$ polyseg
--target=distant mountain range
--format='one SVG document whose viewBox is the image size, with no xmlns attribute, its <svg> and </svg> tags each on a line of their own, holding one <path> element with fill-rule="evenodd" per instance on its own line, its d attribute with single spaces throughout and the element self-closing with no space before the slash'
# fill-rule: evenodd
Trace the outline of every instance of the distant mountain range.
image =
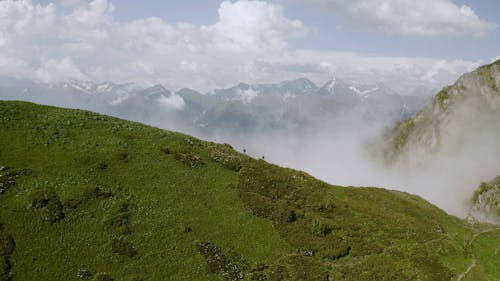
<svg viewBox="0 0 500 281">
<path fill-rule="evenodd" d="M 118 84 L 110 82 L 97 83 L 86 81 L 71 81 L 62 83 L 48 84 L 0 77 L 0 99 L 11 100 L 22 100 L 45 104 L 67 107 L 87 109 L 127 119 L 155 125 L 165 128 L 184 131 L 198 135 L 210 135 L 216 132 L 223 132 L 227 134 L 242 134 L 265 130 L 280 129 L 303 129 L 323 118 L 331 118 L 343 112 L 358 112 L 361 117 L 369 121 L 384 120 L 398 121 L 409 117 L 421 109 L 430 98 L 434 89 L 418 88 L 418 95 L 400 95 L 385 85 L 367 85 L 334 78 L 320 87 L 304 77 L 275 84 L 248 84 L 242 83 L 229 88 L 217 89 L 205 94 L 186 88 L 173 92 L 159 85 L 147 88 L 131 84 Z"/>
</svg>

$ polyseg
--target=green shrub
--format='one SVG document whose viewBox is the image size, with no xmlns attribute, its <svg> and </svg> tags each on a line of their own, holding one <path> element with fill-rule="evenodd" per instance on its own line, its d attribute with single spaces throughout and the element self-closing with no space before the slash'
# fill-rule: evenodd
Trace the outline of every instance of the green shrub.
<svg viewBox="0 0 500 281">
<path fill-rule="evenodd" d="M 37 209 L 42 208 L 48 205 L 52 197 L 53 198 L 55 193 L 44 190 L 37 190 L 30 195 L 29 198 L 28 208 L 31 209 Z"/>
<path fill-rule="evenodd" d="M 295 211 L 293 210 L 286 210 L 285 215 L 285 221 L 290 223 L 291 222 L 295 222 L 297 219 L 297 215 Z"/>
<path fill-rule="evenodd" d="M 311 230 L 313 234 L 320 237 L 324 237 L 332 232 L 332 228 L 329 224 L 322 222 L 318 220 L 313 220 L 311 224 Z"/>
<path fill-rule="evenodd" d="M 228 144 L 216 144 L 212 143 L 208 146 L 209 150 L 209 155 L 211 159 L 217 162 L 227 169 L 238 172 L 242 168 L 244 160 L 244 156 L 234 151 L 232 147 Z"/>
<path fill-rule="evenodd" d="M 0 194 L 4 192 L 14 185 L 15 183 L 15 181 L 16 175 L 11 172 L 7 172 L 9 173 L 1 174 L 0 175 Z"/>
<path fill-rule="evenodd" d="M 122 151 L 117 153 L 117 157 L 118 159 L 123 161 L 126 162 L 128 161 L 129 153 L 126 151 Z"/>
<path fill-rule="evenodd" d="M 53 223 L 62 220 L 65 216 L 63 212 L 63 205 L 60 200 L 58 195 L 54 191 L 48 190 L 37 190 L 29 196 L 29 200 L 28 207 L 30 209 L 39 209 L 44 208 L 44 220 Z"/>
<path fill-rule="evenodd" d="M 69 198 L 64 201 L 64 207 L 71 209 L 74 209 L 83 204 L 87 204 L 92 201 L 98 199 L 105 199 L 109 198 L 113 196 L 113 193 L 108 191 L 103 190 L 100 186 L 94 185 L 93 185 L 84 190 L 84 191 L 81 195 L 74 197 Z"/>
<path fill-rule="evenodd" d="M 118 230 L 124 234 L 128 234 L 131 232 L 130 227 L 130 222 L 131 216 L 130 205 L 125 202 L 119 204 L 117 208 L 110 214 L 108 218 L 106 218 L 104 223 L 107 229 L 113 229 Z"/>
<path fill-rule="evenodd" d="M 12 276 L 10 258 L 15 248 L 15 244 L 14 240 L 11 235 L 6 234 L 2 224 L 0 224 L 0 281 L 10 281 Z"/>
<path fill-rule="evenodd" d="M 170 148 L 166 147 L 164 147 L 160 148 L 161 151 L 166 154 L 171 154 L 172 152 Z"/>
<path fill-rule="evenodd" d="M 198 251 L 205 257 L 208 272 L 216 274 L 220 274 L 225 280 L 234 281 L 241 280 L 244 278 L 244 274 L 238 265 L 224 254 L 222 250 L 216 245 L 210 242 L 199 241 L 197 244 Z"/>
<path fill-rule="evenodd" d="M 201 157 L 192 153 L 192 152 L 186 150 L 182 150 L 175 153 L 174 156 L 175 159 L 183 163 L 189 167 L 194 168 L 200 167 L 204 165 L 204 162 Z"/>
<path fill-rule="evenodd" d="M 93 275 L 90 270 L 85 267 L 82 267 L 78 269 L 77 273 L 77 277 L 84 280 L 88 280 L 88 279 L 92 278 Z"/>
<path fill-rule="evenodd" d="M 102 162 L 98 162 L 96 166 L 96 169 L 100 171 L 103 171 L 107 169 L 108 168 L 108 164 L 104 162 L 100 161 Z"/>
<path fill-rule="evenodd" d="M 97 273 L 95 277 L 95 281 L 114 281 L 114 279 L 107 273 Z"/>
<path fill-rule="evenodd" d="M 138 253 L 132 243 L 128 241 L 123 238 L 116 238 L 114 239 L 113 239 L 111 244 L 112 252 L 115 254 L 122 256 L 126 256 L 132 258 Z"/>
</svg>

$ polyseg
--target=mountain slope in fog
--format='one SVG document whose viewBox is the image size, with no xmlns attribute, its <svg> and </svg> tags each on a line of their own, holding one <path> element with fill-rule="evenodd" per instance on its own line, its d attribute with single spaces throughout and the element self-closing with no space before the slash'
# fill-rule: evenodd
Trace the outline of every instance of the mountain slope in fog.
<svg viewBox="0 0 500 281">
<path fill-rule="evenodd" d="M 21 102 L 0 101 L 0 110 L 0 273 L 0 281 L 35 280 L 312 280 L 455 280 L 473 264 L 473 268 L 463 280 L 497 280 L 500 276 L 494 245 L 500 245 L 500 233 L 486 225 L 472 226 L 457 218 L 453 217 L 417 196 L 406 193 L 376 188 L 355 188 L 329 185 L 301 172 L 272 165 L 236 152 L 230 146 L 201 141 L 192 137 L 85 111 L 64 109 Z"/>
<path fill-rule="evenodd" d="M 385 156 L 388 161 L 397 165 L 410 165 L 410 167 L 425 167 L 432 162 L 443 169 L 443 177 L 449 176 L 454 167 L 460 166 L 463 172 L 475 176 L 477 185 L 481 181 L 487 181 L 498 175 L 500 171 L 500 120 L 500 60 L 491 64 L 480 67 L 474 71 L 463 75 L 452 85 L 442 89 L 425 108 L 413 117 L 397 125 L 386 137 Z M 489 196 L 493 201 L 498 200 L 498 196 Z M 481 210 L 476 201 L 475 211 Z M 500 202 L 492 202 L 493 206 L 500 204 Z M 462 177 L 459 174 L 455 175 L 450 176 Z"/>
</svg>

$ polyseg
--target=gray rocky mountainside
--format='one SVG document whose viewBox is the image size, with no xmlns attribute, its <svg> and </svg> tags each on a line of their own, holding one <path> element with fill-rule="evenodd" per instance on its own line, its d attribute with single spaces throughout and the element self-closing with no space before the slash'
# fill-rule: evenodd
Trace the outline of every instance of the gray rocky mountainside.
<svg viewBox="0 0 500 281">
<path fill-rule="evenodd" d="M 488 182 L 484 182 L 480 184 L 480 185 L 474 193 L 472 200 L 471 215 L 478 218 L 482 220 L 489 220 L 494 222 L 500 225 L 500 175 L 494 179 Z"/>
</svg>

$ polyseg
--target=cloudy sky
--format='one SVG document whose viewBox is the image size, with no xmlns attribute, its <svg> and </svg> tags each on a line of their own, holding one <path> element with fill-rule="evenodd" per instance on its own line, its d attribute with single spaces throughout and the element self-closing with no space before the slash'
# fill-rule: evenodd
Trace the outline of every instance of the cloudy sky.
<svg viewBox="0 0 500 281">
<path fill-rule="evenodd" d="M 414 88 L 420 85 L 438 87 L 452 82 L 462 73 L 500 57 L 500 0 L 315 0 L 235 1 L 197 0 L 167 1 L 98 0 L 92 1 L 70 0 L 0 0 L 0 76 L 27 78 L 45 82 L 56 82 L 70 79 L 140 83 L 145 85 L 160 84 L 174 90 L 187 86 L 203 92 L 244 82 L 253 83 L 274 82 L 306 76 L 320 85 L 335 76 L 353 80 L 390 83 L 397 89 Z"/>
</svg>

